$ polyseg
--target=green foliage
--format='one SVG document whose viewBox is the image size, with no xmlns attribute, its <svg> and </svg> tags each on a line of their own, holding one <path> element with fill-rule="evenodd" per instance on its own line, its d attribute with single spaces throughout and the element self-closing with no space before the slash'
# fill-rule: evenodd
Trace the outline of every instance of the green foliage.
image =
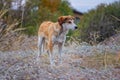
<svg viewBox="0 0 120 80">
<path fill-rule="evenodd" d="M 73 15 L 73 12 L 69 5 L 70 5 L 68 1 L 64 0 L 63 0 L 60 5 L 58 9 L 62 16 L 63 15 Z"/>
<path fill-rule="evenodd" d="M 32 27 L 33 25 L 33 28 L 29 28 L 29 30 L 27 31 L 29 35 L 32 34 L 37 34 L 37 30 L 38 30 L 40 24 L 44 21 L 51 21 L 56 22 L 59 16 L 63 15 L 67 15 L 70 14 L 68 15 L 72 14 L 72 11 L 70 7 L 69 8 L 69 3 L 65 0 L 51 0 L 53 1 L 49 0 L 43 0 L 39 1 L 39 5 L 38 2 L 37 0 L 36 0 L 36 4 L 35 1 L 31 0 L 31 3 L 34 2 L 36 6 L 35 6 L 29 10 L 31 15 L 31 17 L 30 15 L 26 21 L 29 21 L 25 23 L 25 26 L 29 26 Z M 31 13 L 31 10 L 35 10 L 33 11 Z M 35 30 L 30 30 L 30 29 L 34 29 Z M 36 27 L 38 28 L 35 28 Z"/>
<path fill-rule="evenodd" d="M 26 28 L 28 29 L 24 32 L 26 33 L 30 36 L 31 35 L 35 35 L 37 33 L 34 33 L 38 30 L 37 27 L 33 26 L 27 26 Z"/>
<path fill-rule="evenodd" d="M 103 4 L 99 5 L 95 10 L 91 10 L 87 13 L 84 14 L 83 19 L 82 19 L 80 24 L 79 27 L 79 32 L 77 32 L 77 34 L 79 33 L 80 35 L 75 35 L 84 41 L 88 42 L 92 44 L 98 43 L 115 34 L 120 30 L 120 23 L 119 21 L 114 18 L 116 18 L 120 19 L 120 1 L 113 3 L 109 5 Z"/>
<path fill-rule="evenodd" d="M 37 31 L 39 26 L 43 21 L 47 21 L 49 20 L 55 22 L 56 22 L 58 17 L 62 15 L 68 15 L 72 14 L 72 11 L 67 0 L 26 0 L 26 2 L 24 6 L 22 4 L 22 0 L 6 0 L 4 1 L 0 0 L 0 11 L 8 9 L 7 10 L 9 11 L 1 18 L 3 19 L 8 23 L 10 24 L 11 23 L 14 21 L 20 21 L 21 23 L 21 24 L 17 26 L 23 28 L 27 28 L 26 29 L 25 33 L 29 35 L 33 35 L 37 34 Z M 13 3 L 17 4 L 18 8 L 16 9 L 12 9 L 12 3 Z M 7 5 L 2 5 L 5 4 Z"/>
</svg>

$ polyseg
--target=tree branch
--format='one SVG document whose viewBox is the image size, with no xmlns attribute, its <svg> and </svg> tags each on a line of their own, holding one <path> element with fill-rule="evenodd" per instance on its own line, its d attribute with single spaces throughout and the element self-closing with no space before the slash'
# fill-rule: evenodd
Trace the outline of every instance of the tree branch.
<svg viewBox="0 0 120 80">
<path fill-rule="evenodd" d="M 112 17 L 118 21 L 120 21 L 120 19 L 113 15 L 110 16 Z"/>
</svg>

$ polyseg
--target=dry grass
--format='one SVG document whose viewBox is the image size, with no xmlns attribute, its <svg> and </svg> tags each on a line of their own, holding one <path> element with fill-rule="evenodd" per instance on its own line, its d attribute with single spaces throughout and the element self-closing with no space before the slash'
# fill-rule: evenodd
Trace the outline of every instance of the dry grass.
<svg viewBox="0 0 120 80">
<path fill-rule="evenodd" d="M 106 66 L 107 68 L 110 67 L 119 68 L 120 67 L 119 63 L 120 65 L 120 58 L 118 61 L 117 56 L 118 55 L 110 53 L 106 53 L 106 58 L 105 60 L 105 55 L 103 54 L 97 54 L 90 56 L 88 56 L 84 57 L 83 61 L 84 61 L 82 64 L 82 65 L 87 67 L 90 68 L 94 68 L 100 70 L 101 69 L 105 69 Z"/>
<path fill-rule="evenodd" d="M 0 10 L 0 51 L 4 51 L 9 50 L 12 46 L 13 48 L 13 44 L 16 44 L 15 48 L 16 47 L 20 45 L 17 45 L 21 42 L 23 35 L 19 32 L 26 29 L 24 28 L 20 28 L 17 26 L 21 23 L 20 22 L 16 20 L 17 21 L 12 21 L 12 23 L 6 22 L 8 21 L 3 19 L 4 15 L 9 11 L 7 10 Z"/>
</svg>

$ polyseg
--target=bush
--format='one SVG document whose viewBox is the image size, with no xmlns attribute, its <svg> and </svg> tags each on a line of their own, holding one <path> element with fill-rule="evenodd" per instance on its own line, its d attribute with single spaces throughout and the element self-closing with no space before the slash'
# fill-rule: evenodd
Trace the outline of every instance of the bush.
<svg viewBox="0 0 120 80">
<path fill-rule="evenodd" d="M 119 32 L 120 28 L 120 24 L 118 20 L 116 20 L 120 18 L 120 8 L 119 10 L 120 6 L 120 1 L 113 3 L 109 5 L 103 4 L 99 5 L 95 10 L 91 10 L 87 13 L 85 13 L 82 20 L 81 21 L 79 29 L 79 34 L 81 34 L 76 36 L 80 38 L 81 38 L 82 41 L 84 41 L 88 42 L 92 44 L 95 44 L 100 42 Z"/>
</svg>

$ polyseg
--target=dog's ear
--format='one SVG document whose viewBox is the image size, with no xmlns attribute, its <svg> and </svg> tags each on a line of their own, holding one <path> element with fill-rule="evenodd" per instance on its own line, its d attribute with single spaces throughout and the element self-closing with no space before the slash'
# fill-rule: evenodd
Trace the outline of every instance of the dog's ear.
<svg viewBox="0 0 120 80">
<path fill-rule="evenodd" d="M 72 19 L 75 20 L 76 18 L 72 16 Z"/>
<path fill-rule="evenodd" d="M 67 19 L 67 17 L 63 16 L 62 16 L 58 18 L 58 21 L 61 26 Z"/>
<path fill-rule="evenodd" d="M 62 25 L 64 20 L 64 17 L 62 16 L 58 18 L 58 21 L 60 25 Z"/>
<path fill-rule="evenodd" d="M 75 20 L 75 17 L 70 15 L 69 14 L 69 18 Z"/>
</svg>

